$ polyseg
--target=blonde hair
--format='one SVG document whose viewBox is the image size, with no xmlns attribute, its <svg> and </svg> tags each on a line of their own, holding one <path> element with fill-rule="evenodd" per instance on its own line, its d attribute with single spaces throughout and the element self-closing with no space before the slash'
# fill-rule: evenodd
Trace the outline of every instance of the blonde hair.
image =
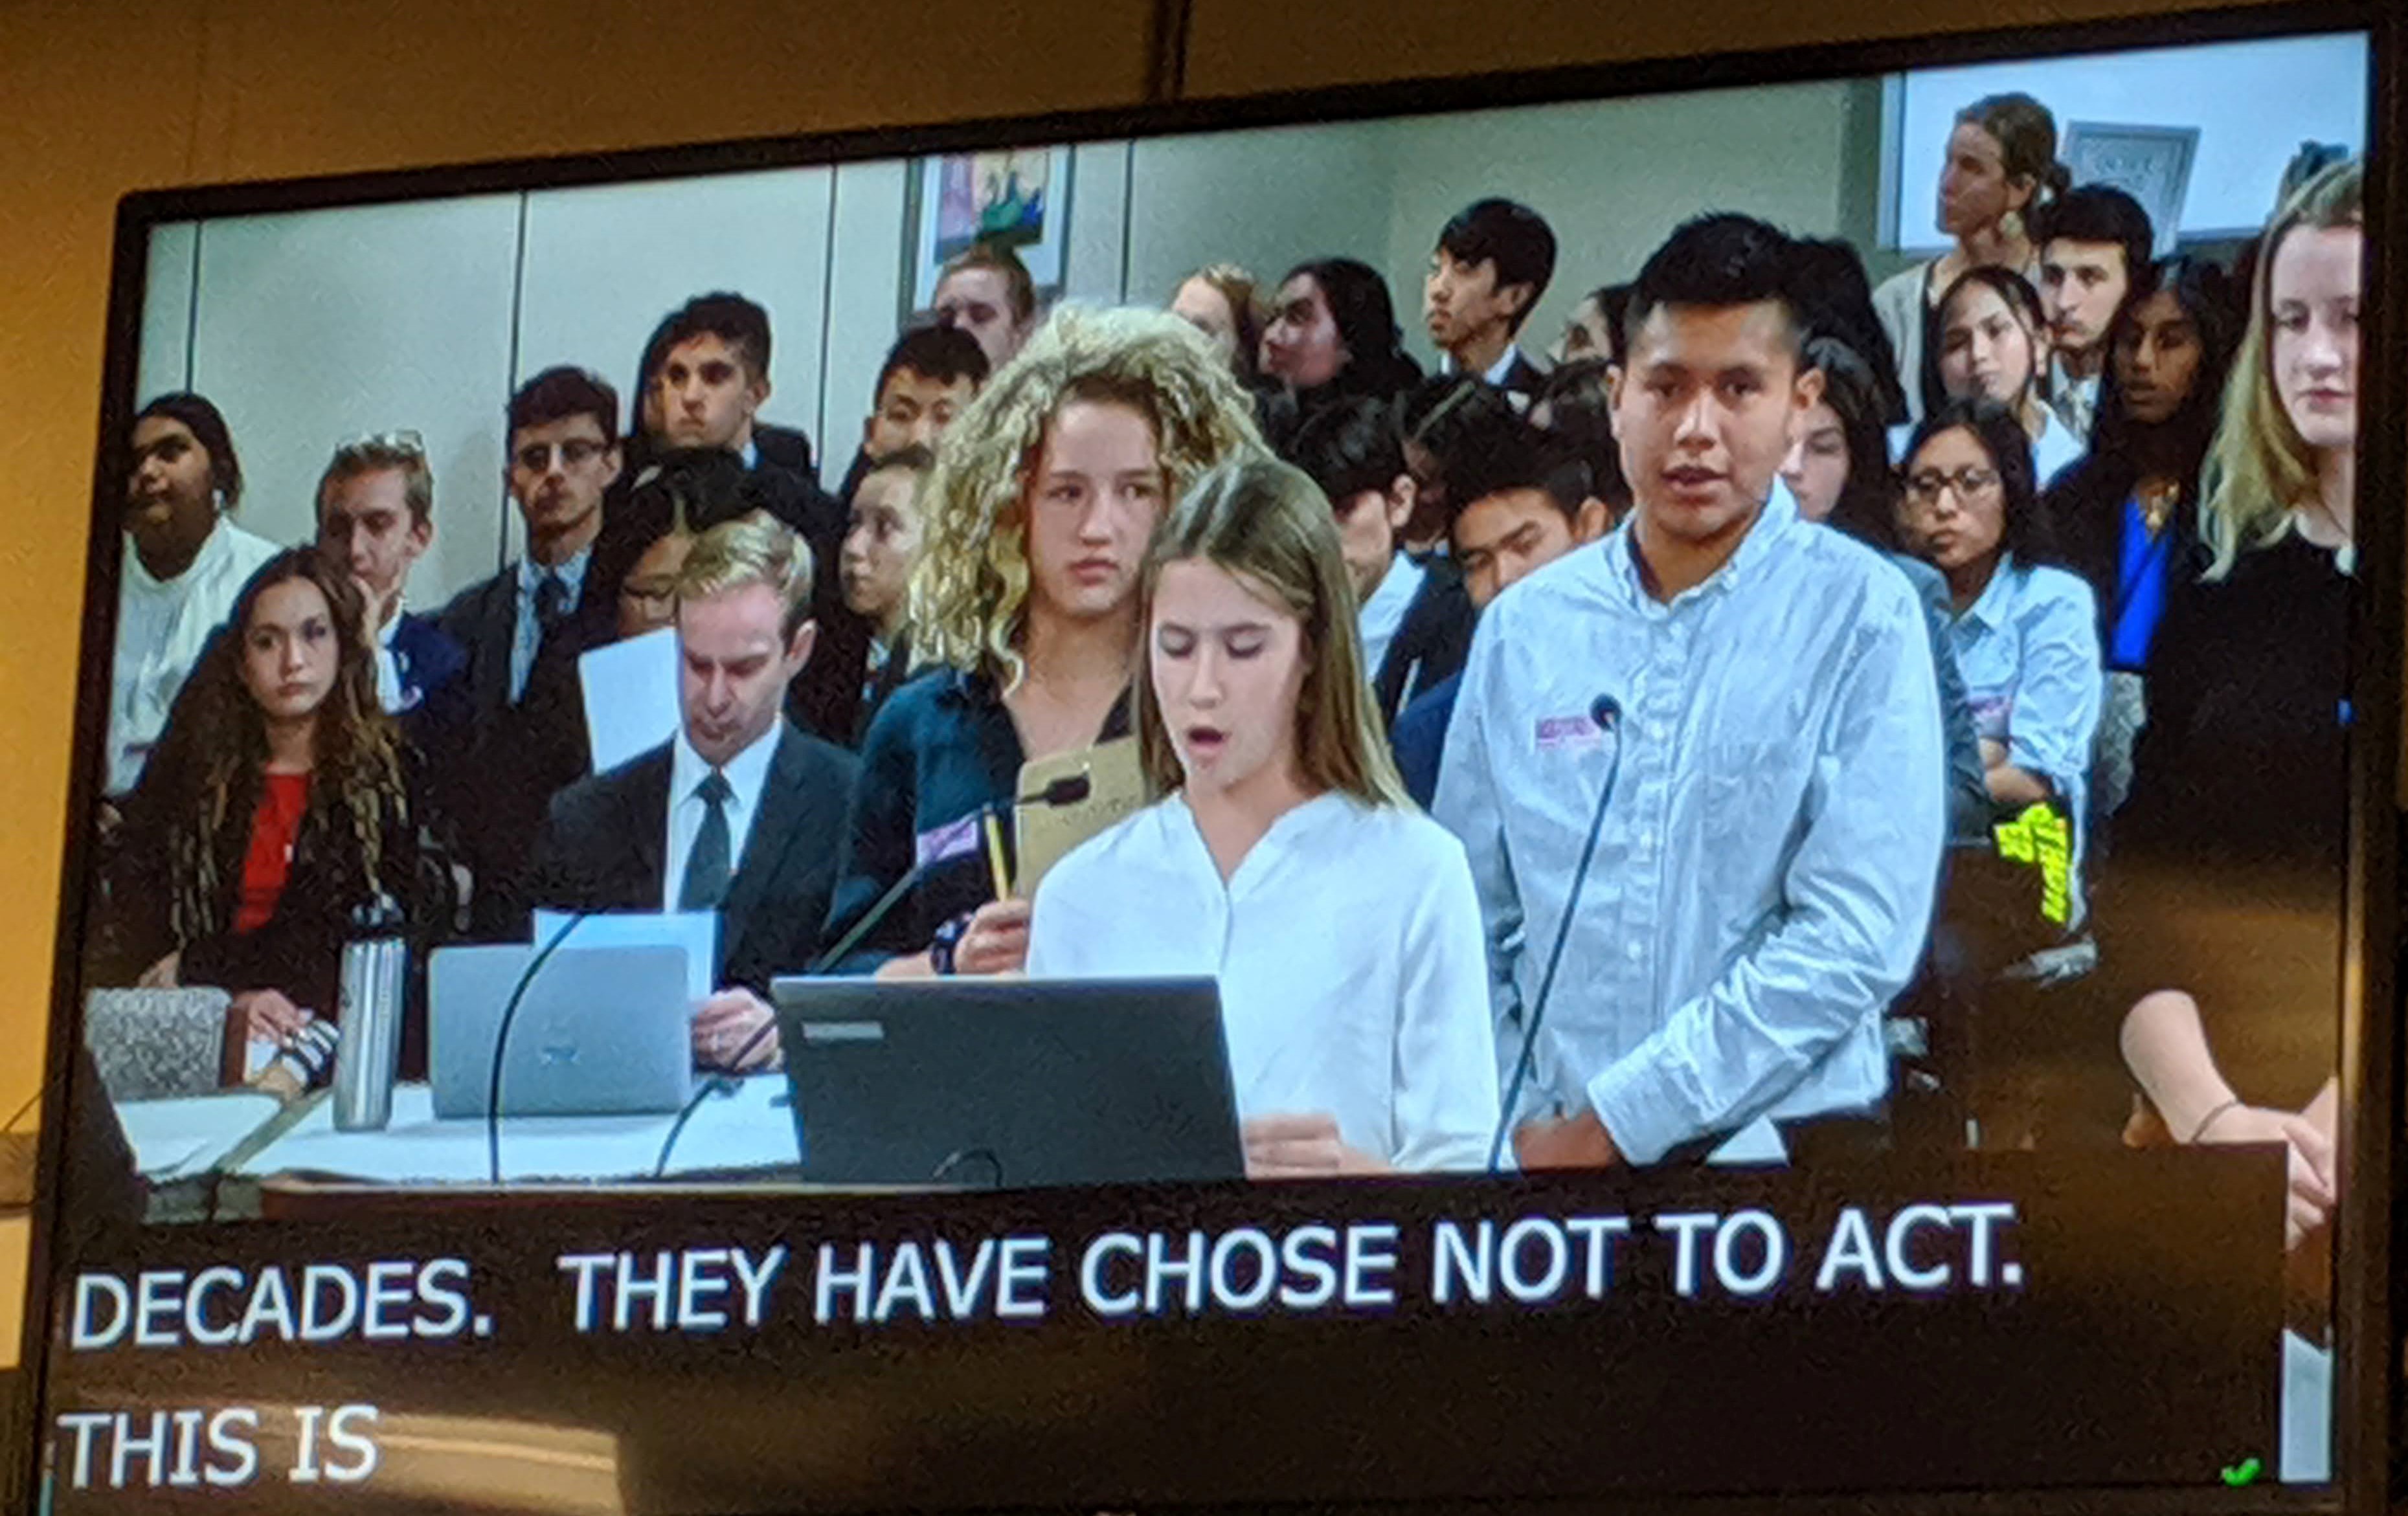
<svg viewBox="0 0 2408 1516">
<path fill-rule="evenodd" d="M 321 477 L 315 497 L 319 512 L 323 513 L 329 488 L 337 483 L 389 469 L 403 475 L 406 507 L 414 524 L 430 522 L 434 502 L 434 480 L 421 435 L 413 431 L 396 431 L 350 438 L 337 447 Z"/>
<path fill-rule="evenodd" d="M 676 579 L 675 594 L 679 603 L 724 594 L 759 583 L 775 591 L 783 608 L 781 635 L 790 643 L 810 613 L 815 569 L 810 548 L 802 538 L 765 512 L 757 509 L 699 533 Z"/>
<path fill-rule="evenodd" d="M 1159 311 L 1071 309 L 1060 310 L 985 387 L 950 427 L 918 494 L 925 546 L 910 581 L 909 608 L 916 660 L 987 676 L 1002 690 L 1015 685 L 1025 668 L 1021 651 L 1030 579 L 1025 551 L 1025 496 L 1052 422 L 1067 403 L 1083 401 L 1123 405 L 1143 416 L 1153 432 L 1166 494 L 1175 498 L 1199 474 L 1227 455 L 1265 451 L 1244 389 L 1186 322 Z"/>
<path fill-rule="evenodd" d="M 1315 793 L 1336 790 L 1371 806 L 1410 804 L 1376 712 L 1359 635 L 1357 600 L 1342 556 L 1332 506 L 1307 474 L 1272 457 L 1250 456 L 1226 462 L 1203 476 L 1178 500 L 1149 554 L 1143 582 L 1148 611 L 1165 565 L 1183 560 L 1202 560 L 1244 581 L 1250 591 L 1295 615 L 1302 624 L 1301 654 L 1306 667 L 1294 715 L 1298 771 Z M 1137 679 L 1137 735 L 1149 789 L 1157 795 L 1181 788 L 1183 773 L 1149 679 Z"/>
<path fill-rule="evenodd" d="M 2283 240 L 2296 229 L 2324 230 L 2363 226 L 2363 162 L 2350 160 L 2332 164 L 2305 181 L 2279 207 L 2259 242 L 2248 322 L 2225 392 L 2219 425 L 2200 477 L 2200 535 L 2214 555 L 2204 578 L 2222 579 L 2243 552 L 2279 541 L 2293 529 L 2293 512 L 2320 499 L 2316 459 L 2285 409 L 2272 374 L 2271 293 L 2272 269 Z"/>
</svg>

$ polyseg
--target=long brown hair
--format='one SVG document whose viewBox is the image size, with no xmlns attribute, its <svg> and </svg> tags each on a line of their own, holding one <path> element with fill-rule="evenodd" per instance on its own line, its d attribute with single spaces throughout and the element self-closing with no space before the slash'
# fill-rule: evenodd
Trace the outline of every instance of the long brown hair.
<svg viewBox="0 0 2408 1516">
<path fill-rule="evenodd" d="M 337 641 L 335 683 L 316 712 L 313 768 L 304 831 L 340 820 L 351 831 L 367 894 L 380 889 L 384 827 L 408 821 L 398 730 L 381 708 L 372 655 L 363 634 L 363 599 L 348 575 L 309 549 L 294 549 L 268 561 L 246 582 L 226 622 L 211 638 L 182 689 L 141 786 L 143 806 L 163 820 L 170 886 L 170 927 L 179 946 L 224 930 L 228 923 L 229 869 L 238 870 L 262 788 L 268 749 L 265 718 L 241 675 L 242 642 L 265 591 L 289 582 L 308 582 L 323 595 Z"/>
<path fill-rule="evenodd" d="M 1178 500 L 1155 537 L 1143 578 L 1143 614 L 1148 617 L 1163 566 L 1181 560 L 1201 559 L 1245 581 L 1251 589 L 1299 618 L 1305 671 L 1295 712 L 1295 743 L 1299 773 L 1314 793 L 1336 790 L 1373 806 L 1411 804 L 1390 754 L 1369 687 L 1359 636 L 1357 601 L 1341 554 L 1333 508 L 1311 478 L 1296 467 L 1268 457 L 1240 455 L 1208 471 Z M 1184 776 L 1147 675 L 1137 679 L 1137 733 L 1149 788 L 1158 795 L 1181 788 Z"/>
</svg>

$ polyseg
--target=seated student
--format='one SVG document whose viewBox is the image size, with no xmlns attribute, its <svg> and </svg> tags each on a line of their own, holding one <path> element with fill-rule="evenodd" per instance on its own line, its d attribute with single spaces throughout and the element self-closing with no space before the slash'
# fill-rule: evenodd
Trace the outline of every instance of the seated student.
<svg viewBox="0 0 2408 1516">
<path fill-rule="evenodd" d="M 777 433 L 757 419 L 770 393 L 771 329 L 767 310 L 740 294 L 720 292 L 697 296 L 666 319 L 648 353 L 647 399 L 639 412 L 648 422 L 644 453 L 627 474 L 629 490 L 644 485 L 651 470 L 674 451 L 709 450 L 735 454 L 753 479 L 763 508 L 803 536 L 824 562 L 832 560 L 842 533 L 842 508 L 818 486 L 807 441 L 797 433 Z"/>
<path fill-rule="evenodd" d="M 888 353 L 875 388 L 873 409 L 864 423 L 863 443 L 846 475 L 840 493 L 848 511 L 846 533 L 832 562 L 822 565 L 823 576 L 840 575 L 844 547 L 853 529 L 851 510 L 870 470 L 905 451 L 932 451 L 991 373 L 985 351 L 967 331 L 947 324 L 910 324 Z M 790 692 L 789 717 L 810 732 L 846 746 L 856 746 L 866 728 L 861 673 L 872 656 L 875 629 L 850 607 L 841 582 L 835 582 L 833 596 L 817 609 L 819 653 Z"/>
<path fill-rule="evenodd" d="M 1630 489 L 1621 471 L 1619 446 L 1612 434 L 1609 381 L 1612 365 L 1600 359 L 1578 359 L 1553 369 L 1528 414 L 1531 423 L 1546 436 L 1552 451 L 1580 463 L 1587 471 L 1584 500 L 1595 499 L 1605 508 L 1609 529 L 1626 516 L 1631 506 Z"/>
<path fill-rule="evenodd" d="M 695 1061 L 704 1067 L 763 1067 L 779 1052 L 770 1012 L 760 999 L 773 976 L 807 967 L 826 910 L 854 767 L 851 754 L 793 730 L 780 717 L 786 687 L 812 653 L 810 593 L 814 578 L 808 547 L 780 523 L 759 514 L 713 527 L 696 538 L 677 580 L 675 623 L 679 640 L 681 727 L 671 741 L 554 795 L 529 869 L 529 895 L 536 905 L 569 911 L 716 910 L 722 918 L 714 982 L 750 992 L 716 995 L 698 1011 L 694 1026 Z"/>
<path fill-rule="evenodd" d="M 2194 560 L 2200 475 L 2210 446 L 2243 315 L 2221 268 L 2202 260 L 2178 256 L 2143 269 L 2108 335 L 2110 360 L 2088 452 L 2053 486 L 2042 503 L 2065 562 L 2090 583 L 2099 610 L 2109 679 L 2094 776 L 2094 814 L 2114 811 L 2130 789 L 2133 749 L 2145 718 L 2143 678 L 2170 588 Z"/>
<path fill-rule="evenodd" d="M 1010 247 L 981 240 L 957 254 L 945 265 L 930 302 L 936 319 L 942 326 L 962 331 L 976 340 L 985 354 L 990 372 L 998 371 L 1015 357 L 1037 329 L 1039 313 L 1036 285 L 1024 262 Z"/>
<path fill-rule="evenodd" d="M 889 350 L 873 389 L 873 408 L 863 422 L 863 441 L 838 493 L 849 506 L 869 468 L 912 447 L 933 451 L 944 433 L 980 391 L 992 371 L 983 350 L 967 332 L 948 325 L 924 325 L 909 328 Z"/>
<path fill-rule="evenodd" d="M 1211 264 L 1185 278 L 1179 285 L 1168 308 L 1203 333 L 1232 368 L 1240 382 L 1252 389 L 1256 382 L 1259 350 L 1266 321 L 1253 274 L 1234 264 Z"/>
<path fill-rule="evenodd" d="M 852 745 L 859 744 L 877 711 L 902 683 L 911 665 L 907 608 L 909 584 L 924 539 L 918 493 L 934 464 L 933 454 L 924 447 L 908 446 L 889 454 L 864 478 L 854 496 L 839 574 L 846 606 L 873 634 L 864 658 L 852 672 L 860 708 L 853 724 Z"/>
<path fill-rule="evenodd" d="M 859 927 L 864 935 L 840 970 L 894 976 L 1001 972 L 1021 967 L 1026 942 L 1026 903 L 996 900 L 982 834 L 984 816 L 1007 814 L 1024 763 L 1128 735 L 1128 694 L 1139 653 L 1138 576 L 1165 500 L 1226 455 L 1260 448 L 1247 396 L 1194 328 L 1166 313 L 1071 309 L 1053 319 L 957 422 L 919 495 L 926 542 L 912 579 L 909 613 L 916 658 L 935 666 L 897 690 L 867 729 L 825 941 L 832 950 Z M 871 908 L 910 876 L 903 894 L 874 922 Z"/>
<path fill-rule="evenodd" d="M 1516 346 L 1516 336 L 1552 279 L 1556 255 L 1555 237 L 1546 222 L 1529 207 L 1500 198 L 1486 198 L 1467 207 L 1440 230 L 1425 280 L 1424 315 L 1429 336 L 1447 357 L 1450 372 L 1478 377 L 1504 391 L 1525 408 L 1536 394 L 1544 373 Z"/>
<path fill-rule="evenodd" d="M 2028 279 L 2038 276 L 2039 257 L 2030 224 L 2040 219 L 2049 202 L 2071 186 L 2071 172 L 2057 158 L 2056 117 L 2028 93 L 2013 93 L 1982 97 L 1958 112 L 1952 123 L 1937 193 L 1938 226 L 1954 243 L 1941 257 L 1902 269 L 1873 291 L 1872 299 L 1913 413 L 1907 420 L 1918 419 L 1931 398 L 1919 381 L 1927 370 L 1935 313 L 1942 296 L 1968 269 L 1987 266 L 2010 270 Z"/>
<path fill-rule="evenodd" d="M 1367 668 L 1371 670 L 1375 703 L 1383 729 L 1406 699 L 1420 695 L 1459 670 L 1471 634 L 1472 606 L 1452 564 L 1414 562 L 1399 546 L 1398 534 L 1415 512 L 1414 490 L 1390 406 L 1377 400 L 1358 398 L 1323 408 L 1293 437 L 1285 455 L 1321 488 L 1336 516 L 1341 547 L 1358 606 L 1358 627 Z"/>
<path fill-rule="evenodd" d="M 1262 405 L 1263 433 L 1279 449 L 1313 413 L 1331 403 L 1363 395 L 1391 401 L 1419 381 L 1420 368 L 1403 352 L 1388 286 L 1368 265 L 1348 258 L 1325 258 L 1298 265 L 1282 279 L 1261 342 L 1259 370 L 1269 391 Z"/>
<path fill-rule="evenodd" d="M 2047 408 L 2040 388 L 2048 359 L 2045 327 L 2038 296 L 2022 277 L 1994 267 L 1970 270 L 1944 294 L 1935 318 L 1936 346 L 1928 361 L 1923 414 L 1949 400 L 1985 399 L 2005 407 L 2023 427 L 2032 452 L 2036 487 L 2045 488 L 2082 455 L 2083 445 Z M 1904 438 L 1894 433 L 1903 462 Z"/>
<path fill-rule="evenodd" d="M 1443 544 L 1452 496 L 1446 471 L 1447 459 L 1465 446 L 1464 438 L 1490 436 L 1505 422 L 1520 415 L 1505 393 L 1479 379 L 1461 376 L 1437 376 L 1416 386 L 1398 400 L 1398 411 L 1405 458 L 1415 487 L 1415 510 L 1400 536 L 1409 552 L 1425 558 Z"/>
<path fill-rule="evenodd" d="M 1498 422 L 1496 437 L 1464 451 L 1449 474 L 1461 499 L 1448 513 L 1449 559 L 1460 566 L 1474 615 L 1519 579 L 1610 532 L 1613 521 L 1606 502 L 1597 497 L 1586 465 L 1552 440 L 1510 416 Z M 1434 801 L 1447 736 L 1460 687 L 1460 671 L 1414 698 L 1395 719 L 1389 730 L 1393 751 L 1408 794 L 1426 809 Z"/>
<path fill-rule="evenodd" d="M 624 640 L 675 625 L 676 583 L 697 536 L 681 516 L 638 555 L 623 577 L 619 587 L 617 637 Z"/>
<path fill-rule="evenodd" d="M 1873 368 L 1881 415 L 1886 426 L 1908 420 L 1910 405 L 1898 377 L 1898 364 L 1862 259 L 1853 245 L 1841 238 L 1799 240 L 1795 278 L 1799 280 L 1807 307 L 1806 321 L 1809 331 L 1839 340 Z"/>
<path fill-rule="evenodd" d="M 1914 430 L 1897 515 L 1903 544 L 1946 577 L 1953 610 L 1952 636 L 1980 748 L 1988 796 L 2002 816 L 2053 802 L 2064 806 L 2079 858 L 2086 824 L 2090 759 L 2102 699 L 2103 677 L 2092 595 L 2082 579 L 2042 561 L 2051 555 L 2046 522 L 2037 507 L 2021 425 L 2011 412 L 1986 400 L 1948 401 L 1929 411 Z"/>
<path fill-rule="evenodd" d="M 1881 551 L 1915 585 L 1930 640 L 1948 761 L 1949 837 L 1956 843 L 1986 842 L 1993 811 L 1985 765 L 1955 648 L 1955 612 L 1946 578 L 1930 565 L 1899 549 L 1895 483 L 1887 460 L 1884 404 L 1878 373 L 1866 359 L 1834 337 L 1817 335 L 1805 343 L 1805 363 L 1823 377 L 1822 395 L 1807 413 L 1781 471 L 1805 520 L 1828 523 Z"/>
<path fill-rule="evenodd" d="M 430 614 L 408 612 L 403 604 L 409 569 L 433 543 L 433 477 L 421 439 L 413 433 L 392 433 L 355 439 L 337 448 L 319 481 L 317 544 L 332 564 L 347 569 L 362 594 L 372 627 L 380 697 L 386 712 L 404 718 L 406 726 L 430 717 L 466 718 L 467 653 Z M 422 743 L 453 739 L 452 721 L 437 720 L 430 729 L 411 733 Z"/>
<path fill-rule="evenodd" d="M 438 615 L 442 629 L 467 651 L 468 735 L 456 752 L 437 755 L 445 808 L 457 822 L 467 859 L 476 875 L 476 930 L 481 937 L 507 939 L 523 935 L 512 892 L 552 794 L 587 773 L 590 762 L 584 708 L 575 667 L 580 654 L 612 638 L 617 620 L 616 597 L 595 566 L 606 493 L 620 475 L 622 454 L 613 437 L 618 400 L 607 383 L 588 373 L 562 365 L 537 374 L 509 400 L 505 479 L 524 524 L 524 558 L 460 594 Z"/>
<path fill-rule="evenodd" d="M 386 898 L 401 908 L 420 950 L 444 920 L 447 874 L 421 841 L 427 817 L 399 730 L 379 703 L 361 597 L 350 576 L 311 548 L 277 554 L 243 585 L 222 634 L 206 649 L 135 794 L 107 865 L 111 938 L 126 965 L 147 963 L 136 982 L 146 987 L 210 986 L 232 992 L 230 1040 L 289 1042 L 311 1021 L 337 1017 L 340 961 L 355 910 Z M 404 1026 L 403 1068 L 423 1068 L 423 1008 L 414 1003 Z"/>
<path fill-rule="evenodd" d="M 1500 1068 L 1519 1068 L 1523 1026 L 1564 922 L 1561 965 L 1518 1098 L 1507 1098 L 1524 1167 L 1651 1164 L 1701 1154 L 1742 1128 L 1766 1152 L 1766 1117 L 1797 1160 L 1883 1143 L 1889 1065 L 1882 1015 L 1914 969 L 1927 934 L 1944 836 L 1942 737 L 1927 635 L 1907 580 L 1858 543 L 1803 522 L 1777 471 L 1821 384 L 1804 366 L 1788 237 L 1752 218 L 1718 214 L 1685 222 L 1645 264 L 1631 302 L 1627 361 L 1614 378 L 1614 409 L 1635 513 L 1600 550 L 1572 552 L 1526 578 L 1482 616 L 1447 737 L 1434 815 L 1465 841 L 1488 932 Z M 1577 911 L 1571 884 L 1610 764 L 1616 775 Z"/>
<path fill-rule="evenodd" d="M 107 794 L 120 796 L 134 788 L 188 673 L 251 574 L 279 551 L 274 544 L 242 530 L 228 518 L 239 504 L 243 475 L 224 421 L 214 405 L 195 393 L 161 394 L 142 408 L 132 426 L 126 473 L 125 549 L 122 555 L 109 717 Z"/>
<path fill-rule="evenodd" d="M 1039 977 L 1214 977 L 1252 1178 L 1483 1167 L 1498 1111 L 1479 908 L 1460 844 L 1405 801 L 1370 708 L 1339 535 L 1313 483 L 1290 466 L 1256 457 L 1228 462 L 1200 479 L 1175 507 L 1146 562 L 1147 676 L 1139 682 L 1139 735 L 1150 787 L 1166 797 L 1084 843 L 1049 872 L 1037 894 L 1029 928 L 1028 969 Z"/>
<path fill-rule="evenodd" d="M 2105 185 L 2082 185 L 2068 191 L 2048 207 L 2036 228 L 2041 256 L 2039 288 L 2048 325 L 2052 359 L 2044 385 L 2052 410 L 2072 436 L 2087 444 L 2098 413 L 2101 386 L 2111 356 L 2110 333 L 2131 291 L 2149 266 L 2154 233 L 2147 212 L 2126 192 Z"/>
<path fill-rule="evenodd" d="M 1608 285 L 1590 291 L 1576 306 L 1550 357 L 1558 365 L 1590 359 L 1610 365 L 1618 362 L 1622 349 L 1621 325 L 1628 298 L 1629 285 Z"/>
</svg>

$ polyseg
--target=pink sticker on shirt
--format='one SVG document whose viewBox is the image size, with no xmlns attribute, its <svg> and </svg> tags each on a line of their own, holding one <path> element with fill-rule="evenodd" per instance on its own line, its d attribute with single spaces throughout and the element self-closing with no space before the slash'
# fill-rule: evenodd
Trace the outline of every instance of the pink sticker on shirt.
<svg viewBox="0 0 2408 1516">
<path fill-rule="evenodd" d="M 1565 749 L 1596 747 L 1603 742 L 1603 730 L 1585 713 L 1574 715 L 1540 718 L 1536 725 L 1537 749 L 1542 752 Z"/>
<path fill-rule="evenodd" d="M 924 868 L 951 858 L 975 852 L 981 845 L 982 811 L 974 811 L 961 819 L 919 834 L 915 838 L 915 865 Z"/>
</svg>

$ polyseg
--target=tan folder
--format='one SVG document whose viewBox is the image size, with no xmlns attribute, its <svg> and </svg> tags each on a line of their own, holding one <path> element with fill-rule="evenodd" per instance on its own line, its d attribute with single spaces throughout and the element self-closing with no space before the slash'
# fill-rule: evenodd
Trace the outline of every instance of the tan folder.
<svg viewBox="0 0 2408 1516">
<path fill-rule="evenodd" d="M 1014 816 L 1017 866 L 1011 893 L 1017 898 L 1031 899 L 1043 875 L 1073 849 L 1141 808 L 1148 801 L 1136 739 L 1132 737 L 1029 762 L 1022 766 L 1015 792 Z"/>
</svg>

